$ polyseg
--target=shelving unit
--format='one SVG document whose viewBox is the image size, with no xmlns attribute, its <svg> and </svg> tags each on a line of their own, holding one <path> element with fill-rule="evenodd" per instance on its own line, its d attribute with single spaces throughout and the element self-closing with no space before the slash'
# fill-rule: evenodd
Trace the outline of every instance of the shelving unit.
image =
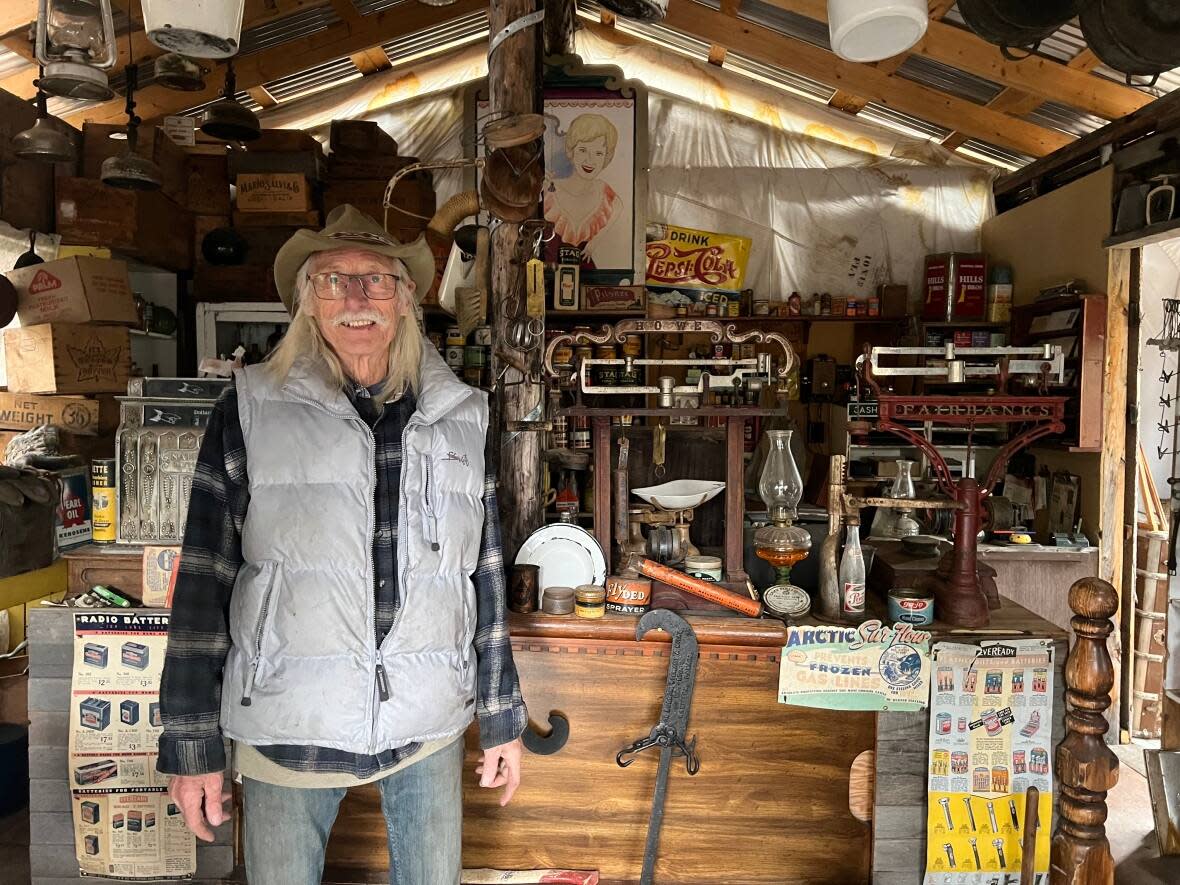
<svg viewBox="0 0 1180 885">
<path fill-rule="evenodd" d="M 1101 444 L 1107 298 L 1102 293 L 1059 296 L 1012 309 L 1012 341 L 1017 345 L 1072 341 L 1074 348 L 1066 353 L 1065 364 L 1066 384 L 1051 386 L 1051 392 L 1071 396 L 1067 408 L 1067 432 L 1060 442 L 1072 452 L 1101 452 Z M 1069 326 L 1035 329 L 1038 318 L 1048 318 L 1044 324 L 1054 324 L 1052 318 L 1056 316 L 1064 320 L 1069 311 L 1077 311 Z"/>
</svg>

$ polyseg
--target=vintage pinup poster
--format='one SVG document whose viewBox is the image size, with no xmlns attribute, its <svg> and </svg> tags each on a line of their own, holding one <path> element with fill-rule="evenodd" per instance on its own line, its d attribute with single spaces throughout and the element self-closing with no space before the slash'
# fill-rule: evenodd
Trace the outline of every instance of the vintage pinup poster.
<svg viewBox="0 0 1180 885">
<path fill-rule="evenodd" d="M 1020 873 L 1025 814 L 1025 793 L 1031 786 L 1040 790 L 1034 885 L 1048 881 L 1052 804 L 1052 744 L 1053 649 L 1050 640 L 987 641 L 978 646 L 944 643 L 934 645 L 930 713 L 926 885 L 999 885 L 1007 874 Z"/>
<path fill-rule="evenodd" d="M 148 610 L 114 611 L 106 609 L 74 612 L 75 639 L 70 708 L 69 764 L 76 851 L 81 874 L 118 879 L 191 879 L 196 867 L 195 839 L 166 793 L 167 776 L 156 773 L 157 742 L 161 727 L 158 692 L 167 638 L 168 613 Z"/>
<path fill-rule="evenodd" d="M 902 624 L 891 627 L 871 619 L 856 627 L 834 626 L 793 626 L 788 628 L 788 639 L 780 659 L 779 702 L 785 704 L 843 710 L 914 711 L 924 708 L 928 702 L 931 664 L 929 651 L 930 633 Z"/>
</svg>

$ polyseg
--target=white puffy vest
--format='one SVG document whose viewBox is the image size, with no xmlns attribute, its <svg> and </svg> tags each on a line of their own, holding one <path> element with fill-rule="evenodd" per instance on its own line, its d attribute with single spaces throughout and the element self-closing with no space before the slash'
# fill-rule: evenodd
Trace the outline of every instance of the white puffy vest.
<svg viewBox="0 0 1180 885">
<path fill-rule="evenodd" d="M 473 718 L 476 665 L 473 646 L 477 605 L 471 577 L 477 566 L 483 527 L 484 448 L 488 421 L 487 397 L 458 381 L 433 348 L 424 351 L 416 410 L 403 431 L 397 553 L 400 607 L 392 628 L 378 648 L 375 635 L 373 542 L 376 473 L 374 436 L 348 399 L 306 361 L 297 362 L 284 382 L 276 382 L 266 366 L 251 366 L 236 373 L 239 410 L 246 448 L 250 499 L 242 535 L 243 564 L 236 579 L 229 612 L 231 643 L 223 676 L 221 726 L 227 737 L 253 745 L 285 744 L 322 746 L 368 755 L 411 742 L 449 737 L 463 732 Z"/>
</svg>

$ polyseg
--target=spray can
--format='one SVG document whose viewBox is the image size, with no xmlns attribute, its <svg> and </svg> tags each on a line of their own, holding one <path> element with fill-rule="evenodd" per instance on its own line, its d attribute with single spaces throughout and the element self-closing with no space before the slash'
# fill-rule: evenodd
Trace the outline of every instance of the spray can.
<svg viewBox="0 0 1180 885">
<path fill-rule="evenodd" d="M 116 489 L 116 459 L 94 459 L 91 464 L 92 534 L 92 539 L 95 544 L 109 544 L 116 542 L 117 526 Z"/>
</svg>

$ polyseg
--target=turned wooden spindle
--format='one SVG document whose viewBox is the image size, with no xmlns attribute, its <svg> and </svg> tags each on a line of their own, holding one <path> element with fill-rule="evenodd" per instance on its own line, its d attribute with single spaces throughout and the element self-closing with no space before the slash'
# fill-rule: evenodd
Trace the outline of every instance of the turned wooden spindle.
<svg viewBox="0 0 1180 885">
<path fill-rule="evenodd" d="M 1111 619 L 1118 610 L 1118 595 L 1110 584 L 1094 577 L 1076 581 L 1069 590 L 1069 604 L 1075 615 L 1070 622 L 1077 638 L 1065 668 L 1066 735 L 1055 751 L 1056 775 L 1060 791 L 1060 813 L 1051 848 L 1051 885 L 1113 885 L 1114 865 L 1105 829 L 1107 793 L 1118 781 L 1118 760 L 1102 738 L 1109 728 L 1104 714 L 1111 703 L 1110 694 L 1116 676 L 1105 642 L 1114 629 Z"/>
</svg>

